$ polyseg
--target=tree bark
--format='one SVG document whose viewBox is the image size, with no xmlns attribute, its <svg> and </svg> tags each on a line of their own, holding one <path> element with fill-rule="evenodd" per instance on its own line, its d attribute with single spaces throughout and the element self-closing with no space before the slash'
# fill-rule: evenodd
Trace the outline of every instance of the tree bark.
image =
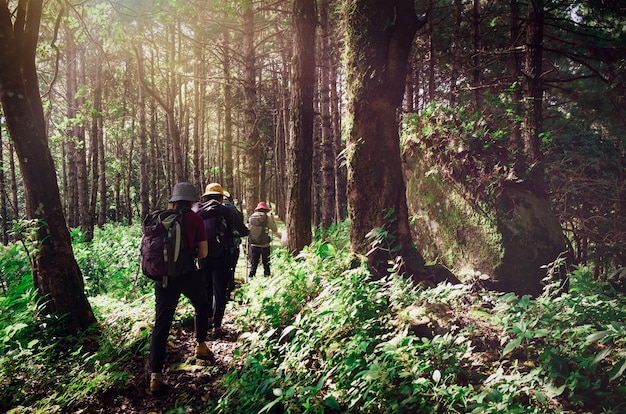
<svg viewBox="0 0 626 414">
<path fill-rule="evenodd" d="M 89 242 L 93 240 L 93 218 L 90 214 L 89 184 L 87 170 L 87 147 L 85 125 L 83 122 L 77 122 L 75 129 L 75 135 L 78 143 L 75 154 L 75 167 L 77 175 L 77 182 L 79 223 L 81 231 L 84 235 L 84 241 Z M 86 85 L 87 81 L 86 76 L 86 70 L 85 49 L 81 48 L 77 54 L 78 78 L 80 81 L 81 85 Z M 76 108 L 79 109 L 85 105 L 85 96 L 76 96 Z"/>
<path fill-rule="evenodd" d="M 288 249 L 293 252 L 297 252 L 312 242 L 311 223 L 312 218 L 311 199 L 313 140 L 313 123 L 314 119 L 313 98 L 315 75 L 315 33 L 316 21 L 315 0 L 295 0 L 293 9 L 294 27 L 294 37 L 291 107 L 291 132 L 292 139 L 288 154 L 290 184 L 289 182 L 288 215 L 287 229 L 288 235 Z"/>
<path fill-rule="evenodd" d="M 526 33 L 526 49 L 525 66 L 526 88 L 525 92 L 526 114 L 523 131 L 524 151 L 529 165 L 539 160 L 540 156 L 539 150 L 540 138 L 539 134 L 542 132 L 543 118 L 542 110 L 543 102 L 543 87 L 541 77 L 542 70 L 543 50 L 544 4 L 544 0 L 530 0 L 528 3 L 528 21 Z"/>
<path fill-rule="evenodd" d="M 8 211 L 7 206 L 7 195 L 5 178 L 5 168 L 4 147 L 2 129 L 0 126 L 0 214 L 2 218 L 2 244 L 7 247 L 8 243 L 8 226 L 9 220 L 7 214 Z"/>
<path fill-rule="evenodd" d="M 48 145 L 42 103 L 39 91 L 35 60 L 42 6 L 42 0 L 20 0 L 14 13 L 9 10 L 7 2 L 0 3 L 0 96 L 9 131 L 14 142 L 24 181 L 29 217 L 39 221 L 37 236 L 39 243 L 33 270 L 34 283 L 39 293 L 48 299 L 46 309 L 60 316 L 65 315 L 65 325 L 70 333 L 89 328 L 96 320 L 85 295 L 82 275 L 73 254 L 70 237 L 62 209 L 54 164 Z"/>
<path fill-rule="evenodd" d="M 321 224 L 323 229 L 328 229 L 335 219 L 335 163 L 334 140 L 332 133 L 332 125 L 330 95 L 330 72 L 331 68 L 330 39 L 329 14 L 329 7 L 328 0 L 321 0 L 319 8 L 320 12 L 320 24 L 321 28 L 320 49 L 320 100 L 321 126 L 322 164 Z"/>
<path fill-rule="evenodd" d="M 93 103 L 94 107 L 92 112 L 91 129 L 91 170 L 92 172 L 90 190 L 90 208 L 89 210 L 91 217 L 96 218 L 100 227 L 100 219 L 96 212 L 99 181 L 100 174 L 104 174 L 104 171 L 100 169 L 100 142 L 103 138 L 102 87 L 102 70 L 101 65 L 102 59 L 99 50 L 95 55 L 94 69 Z"/>
<path fill-rule="evenodd" d="M 359 253 L 368 253 L 367 259 L 375 278 L 389 274 L 390 262 L 398 264 L 400 273 L 415 276 L 423 271 L 424 261 L 411 239 L 399 141 L 399 127 L 395 111 L 401 105 L 405 84 L 408 58 L 414 36 L 420 24 L 416 16 L 413 0 L 400 0 L 381 2 L 374 0 L 349 0 L 345 9 L 347 20 L 347 80 L 349 95 L 349 113 L 352 118 L 348 140 L 348 212 L 352 225 L 350 238 L 352 250 Z M 380 229 L 370 247 L 367 236 L 375 229 Z"/>
<path fill-rule="evenodd" d="M 243 36 L 244 70 L 243 90 L 244 100 L 244 162 L 245 194 L 244 198 L 246 203 L 245 208 L 248 215 L 252 214 L 257 203 L 260 199 L 260 172 L 261 156 L 256 107 L 257 100 L 256 81 L 256 57 L 254 41 L 254 9 L 251 0 L 245 0 L 243 7 Z"/>
<path fill-rule="evenodd" d="M 233 108 L 232 90 L 230 46 L 230 34 L 228 30 L 224 30 L 223 35 L 223 67 L 224 83 L 223 87 L 224 101 L 224 183 L 227 191 L 234 191 L 234 177 L 233 146 L 232 110 Z"/>
</svg>

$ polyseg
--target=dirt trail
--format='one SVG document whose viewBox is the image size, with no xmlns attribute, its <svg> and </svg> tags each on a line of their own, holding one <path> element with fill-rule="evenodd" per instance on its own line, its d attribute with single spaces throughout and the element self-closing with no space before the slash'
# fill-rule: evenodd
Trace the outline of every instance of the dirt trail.
<svg viewBox="0 0 626 414">
<path fill-rule="evenodd" d="M 214 407 L 224 391 L 220 386 L 220 379 L 232 370 L 232 357 L 238 333 L 232 324 L 230 315 L 226 314 L 222 325 L 228 335 L 219 339 L 208 338 L 207 344 L 216 357 L 215 363 L 196 359 L 194 355 L 195 343 L 192 326 L 181 326 L 173 329 L 170 336 L 173 341 L 168 346 L 163 376 L 166 386 L 164 392 L 159 395 L 150 395 L 148 387 L 149 378 L 148 361 L 148 354 L 133 361 L 127 370 L 131 377 L 122 391 L 117 390 L 106 393 L 101 399 L 88 408 L 79 412 L 88 413 L 118 413 L 133 414 L 164 413 L 174 409 L 179 409 L 186 413 L 201 413 L 198 407 Z"/>
</svg>

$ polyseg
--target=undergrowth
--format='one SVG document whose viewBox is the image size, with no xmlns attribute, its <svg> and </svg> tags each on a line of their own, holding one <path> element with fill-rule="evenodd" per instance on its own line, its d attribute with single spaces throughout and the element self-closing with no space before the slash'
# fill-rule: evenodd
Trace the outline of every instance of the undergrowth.
<svg viewBox="0 0 626 414">
<path fill-rule="evenodd" d="M 255 277 L 238 289 L 228 308 L 241 332 L 231 371 L 222 378 L 224 393 L 217 404 L 208 401 L 204 412 L 225 413 L 503 413 L 617 413 L 626 411 L 626 342 L 625 327 L 626 299 L 607 286 L 593 281 L 589 268 L 580 268 L 571 273 L 568 292 L 561 292 L 560 283 L 548 283 L 542 295 L 536 299 L 488 291 L 476 291 L 467 286 L 443 284 L 431 289 L 418 289 L 399 276 L 372 282 L 364 261 L 348 252 L 347 224 L 316 235 L 314 242 L 295 258 L 278 248 L 272 253 L 272 278 Z M 59 319 L 43 313 L 41 302 L 34 293 L 25 250 L 10 245 L 0 256 L 1 269 L 22 269 L 23 273 L 1 274 L 7 287 L 0 299 L 0 412 L 86 412 L 106 391 L 122 390 L 133 374 L 128 367 L 147 354 L 154 306 L 150 284 L 137 275 L 137 250 L 138 230 L 112 226 L 98 231 L 93 243 L 82 243 L 79 232 L 74 232 L 76 254 L 87 281 L 89 299 L 99 322 L 100 334 L 88 332 L 76 338 L 63 335 Z M 190 317 L 190 308 L 183 306 L 176 323 Z"/>
</svg>

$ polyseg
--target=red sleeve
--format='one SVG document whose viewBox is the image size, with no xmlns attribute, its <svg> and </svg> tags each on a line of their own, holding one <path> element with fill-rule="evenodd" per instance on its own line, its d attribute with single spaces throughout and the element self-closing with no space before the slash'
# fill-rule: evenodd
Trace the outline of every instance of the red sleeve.
<svg viewBox="0 0 626 414">
<path fill-rule="evenodd" d="M 187 242 L 189 246 L 197 246 L 198 243 L 207 240 L 205 228 L 203 219 L 197 214 L 193 212 L 187 212 L 184 217 L 185 230 L 187 237 Z"/>
</svg>

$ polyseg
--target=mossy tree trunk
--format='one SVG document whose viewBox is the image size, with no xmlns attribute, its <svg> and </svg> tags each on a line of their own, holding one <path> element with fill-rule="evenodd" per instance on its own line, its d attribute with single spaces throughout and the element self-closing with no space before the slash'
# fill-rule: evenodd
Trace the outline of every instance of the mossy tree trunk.
<svg viewBox="0 0 626 414">
<path fill-rule="evenodd" d="M 84 282 L 72 250 L 71 241 L 62 208 L 54 163 L 47 142 L 45 123 L 35 63 L 35 52 L 37 44 L 42 7 L 42 0 L 20 0 L 15 11 L 10 10 L 6 2 L 0 6 L 0 98 L 9 131 L 14 142 L 23 177 L 29 217 L 39 221 L 37 237 L 39 243 L 33 269 L 34 283 L 40 294 L 47 298 L 47 309 L 59 316 L 65 315 L 65 325 L 71 333 L 87 328 L 97 321 L 84 293 Z"/>
<path fill-rule="evenodd" d="M 415 34 L 420 25 L 415 13 L 413 0 L 378 1 L 374 0 L 351 0 L 345 4 L 347 56 L 348 111 L 351 117 L 348 128 L 348 212 L 351 223 L 351 247 L 355 252 L 368 253 L 367 259 L 376 278 L 389 274 L 390 263 L 400 264 L 400 271 L 413 275 L 423 272 L 423 259 L 413 244 L 410 231 L 400 148 L 397 109 L 401 103 L 404 93 L 408 58 Z M 368 241 L 368 234 L 375 229 L 380 229 L 373 247 Z"/>
</svg>

